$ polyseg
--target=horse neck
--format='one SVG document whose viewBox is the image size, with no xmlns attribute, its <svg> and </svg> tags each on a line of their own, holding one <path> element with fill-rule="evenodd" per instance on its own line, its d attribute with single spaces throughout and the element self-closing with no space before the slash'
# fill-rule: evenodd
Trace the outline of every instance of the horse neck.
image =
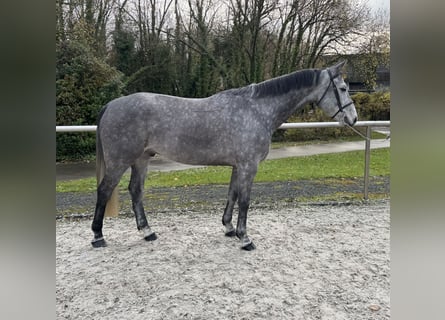
<svg viewBox="0 0 445 320">
<path fill-rule="evenodd" d="M 297 91 L 291 91 L 285 94 L 267 98 L 259 99 L 258 103 L 266 118 L 269 119 L 268 126 L 271 132 L 275 131 L 279 126 L 283 123 L 294 113 L 309 103 L 316 102 L 316 98 L 317 88 L 315 87 L 302 88 Z"/>
</svg>

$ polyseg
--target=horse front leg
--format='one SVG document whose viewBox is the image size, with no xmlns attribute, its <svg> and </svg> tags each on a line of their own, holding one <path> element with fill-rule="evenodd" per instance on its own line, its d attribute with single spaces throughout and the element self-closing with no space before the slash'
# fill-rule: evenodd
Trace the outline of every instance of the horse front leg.
<svg viewBox="0 0 445 320">
<path fill-rule="evenodd" d="M 232 217 L 234 206 L 237 200 L 238 196 L 238 184 L 237 171 L 236 167 L 233 167 L 232 172 L 231 179 L 229 187 L 228 198 L 222 219 L 222 224 L 226 227 L 225 235 L 229 237 L 234 237 L 236 233 L 234 227 L 232 223 Z"/>
<path fill-rule="evenodd" d="M 241 241 L 241 248 L 248 251 L 254 250 L 256 248 L 254 244 L 247 234 L 247 213 L 249 208 L 250 200 L 250 195 L 253 183 L 254 178 L 256 174 L 258 165 L 251 165 L 253 164 L 245 166 L 244 168 L 238 168 L 238 201 L 239 211 L 236 231 L 236 235 Z"/>
</svg>

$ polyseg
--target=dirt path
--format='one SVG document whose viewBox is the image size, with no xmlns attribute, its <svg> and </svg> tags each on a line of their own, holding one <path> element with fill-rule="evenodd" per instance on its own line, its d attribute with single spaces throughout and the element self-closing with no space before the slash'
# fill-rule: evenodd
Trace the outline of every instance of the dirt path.
<svg viewBox="0 0 445 320">
<path fill-rule="evenodd" d="M 315 198 L 325 201 L 348 201 L 363 197 L 363 177 L 353 179 L 323 179 L 288 181 L 261 183 L 254 183 L 251 196 L 251 206 L 272 207 L 286 203 L 292 206 L 297 205 L 301 202 L 311 201 Z M 228 185 L 204 185 L 202 186 L 147 188 L 144 192 L 144 204 L 147 212 L 165 212 L 182 209 L 206 212 L 223 209 L 227 200 Z M 67 193 L 56 193 L 56 218 L 72 216 L 92 217 L 94 210 L 96 198 L 95 192 L 80 193 L 74 192 Z M 390 192 L 390 180 L 388 175 L 384 177 L 371 177 L 369 187 L 370 196 L 383 198 L 388 197 Z M 133 215 L 129 193 L 126 189 L 120 188 L 120 214 Z"/>
<path fill-rule="evenodd" d="M 389 319 L 389 200 L 378 200 L 364 204 L 342 205 L 299 205 L 276 208 L 253 207 L 249 213 L 248 230 L 257 247 L 253 252 L 240 251 L 238 240 L 224 237 L 219 212 L 175 210 L 151 215 L 149 220 L 159 239 L 154 242 L 145 242 L 137 232 L 133 218 L 125 217 L 105 220 L 104 233 L 109 247 L 94 250 L 89 243 L 91 238 L 90 219 L 70 220 L 56 220 L 56 319 L 291 319 Z"/>
</svg>

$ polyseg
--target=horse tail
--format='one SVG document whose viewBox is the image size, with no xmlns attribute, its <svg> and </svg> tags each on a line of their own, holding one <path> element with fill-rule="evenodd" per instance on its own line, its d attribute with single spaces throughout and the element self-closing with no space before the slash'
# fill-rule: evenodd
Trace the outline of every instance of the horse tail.
<svg viewBox="0 0 445 320">
<path fill-rule="evenodd" d="M 100 123 L 101 119 L 107 108 L 106 104 L 101 110 L 98 116 L 96 136 L 96 172 L 97 186 L 99 186 L 105 174 L 105 168 L 106 168 L 105 164 L 103 148 L 102 142 L 100 134 Z M 105 217 L 114 217 L 118 216 L 119 207 L 118 188 L 117 186 L 113 191 L 111 196 L 108 201 L 105 208 Z"/>
<path fill-rule="evenodd" d="M 100 136 L 100 123 L 101 119 L 107 108 L 107 106 L 104 106 L 100 111 L 97 122 L 96 139 L 96 172 L 97 185 L 98 187 L 104 177 L 105 171 L 105 164 L 104 159 L 102 142 Z"/>
</svg>

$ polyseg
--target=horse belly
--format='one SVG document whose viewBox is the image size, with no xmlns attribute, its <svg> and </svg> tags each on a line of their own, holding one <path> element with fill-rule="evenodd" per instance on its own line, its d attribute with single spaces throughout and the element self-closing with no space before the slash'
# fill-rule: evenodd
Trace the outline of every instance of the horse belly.
<svg viewBox="0 0 445 320">
<path fill-rule="evenodd" d="M 224 139 L 207 135 L 196 135 L 184 134 L 173 137 L 168 137 L 161 143 L 157 142 L 153 148 L 156 152 L 169 159 L 178 162 L 194 165 L 231 165 L 234 163 L 233 156 L 229 150 L 230 143 Z"/>
</svg>

